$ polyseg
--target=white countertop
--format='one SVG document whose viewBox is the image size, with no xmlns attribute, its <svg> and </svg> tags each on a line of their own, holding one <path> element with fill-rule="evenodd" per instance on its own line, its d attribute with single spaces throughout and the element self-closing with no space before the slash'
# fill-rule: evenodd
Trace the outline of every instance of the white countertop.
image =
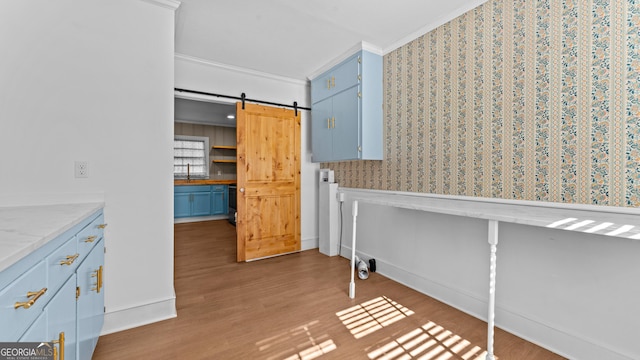
<svg viewBox="0 0 640 360">
<path fill-rule="evenodd" d="M 85 218 L 105 206 L 103 203 L 83 203 L 81 204 L 69 204 L 34 206 L 12 207 L 0 207 L 0 271 L 4 270 L 27 255 L 79 223 Z"/>
<path fill-rule="evenodd" d="M 640 210 L 636 208 L 629 208 L 523 201 L 456 196 L 370 190 L 343 188 L 352 194 L 350 199 L 365 203 L 459 216 L 476 218 L 563 230 L 582 232 L 636 240 L 640 240 Z"/>
</svg>

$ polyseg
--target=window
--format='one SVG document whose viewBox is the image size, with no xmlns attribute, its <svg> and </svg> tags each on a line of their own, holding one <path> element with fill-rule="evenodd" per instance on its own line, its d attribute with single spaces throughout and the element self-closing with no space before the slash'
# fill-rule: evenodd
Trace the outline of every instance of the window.
<svg viewBox="0 0 640 360">
<path fill-rule="evenodd" d="M 187 178 L 188 174 L 192 178 L 209 178 L 209 137 L 185 136 L 174 136 L 174 178 Z"/>
</svg>

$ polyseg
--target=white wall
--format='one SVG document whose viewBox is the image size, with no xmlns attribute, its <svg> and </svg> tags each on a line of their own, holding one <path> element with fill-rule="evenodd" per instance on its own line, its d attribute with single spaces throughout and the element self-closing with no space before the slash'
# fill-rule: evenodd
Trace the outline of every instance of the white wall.
<svg viewBox="0 0 640 360">
<path fill-rule="evenodd" d="M 640 274 L 640 241 L 500 222 L 497 251 L 496 325 L 504 329 L 572 359 L 640 359 L 640 346 L 637 337 L 640 332 L 640 307 L 638 301 L 640 289 L 637 285 Z M 484 320 L 487 316 L 489 279 L 488 221 L 484 220 L 361 203 L 357 220 L 357 250 L 363 259 L 376 258 L 378 272 Z M 346 194 L 343 211 L 343 255 L 350 256 L 352 240 L 352 200 L 364 192 L 341 188 Z M 345 290 L 348 286 L 348 276 L 345 272 Z M 389 194 L 381 198 L 394 199 Z"/>
<path fill-rule="evenodd" d="M 173 283 L 172 144 L 173 132 L 174 10 L 148 1 L 116 0 L 104 1 L 31 0 L 3 2 L 0 14 L 0 43 L 3 49 L 0 58 L 0 151 L 2 158 L 0 177 L 0 206 L 66 202 L 105 201 L 107 255 L 105 267 L 106 307 L 105 333 L 176 315 Z M 75 160 L 89 161 L 88 179 L 74 179 Z"/>
<path fill-rule="evenodd" d="M 239 97 L 244 92 L 247 98 L 257 99 L 276 103 L 291 104 L 295 101 L 302 107 L 310 107 L 310 94 L 308 82 L 280 77 L 222 65 L 210 63 L 177 54 L 175 62 L 175 87 L 185 89 Z M 318 248 L 317 202 L 318 198 L 318 175 L 319 165 L 311 162 L 310 123 L 311 115 L 309 111 L 301 111 L 301 147 L 301 230 L 302 250 Z M 225 102 L 224 98 L 218 101 Z"/>
</svg>

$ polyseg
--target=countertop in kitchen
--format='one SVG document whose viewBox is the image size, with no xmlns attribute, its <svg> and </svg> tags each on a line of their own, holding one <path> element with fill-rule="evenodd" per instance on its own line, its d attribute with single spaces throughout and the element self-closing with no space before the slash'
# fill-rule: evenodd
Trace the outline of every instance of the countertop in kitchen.
<svg viewBox="0 0 640 360">
<path fill-rule="evenodd" d="M 104 207 L 104 203 L 84 203 L 80 204 L 68 204 L 33 206 L 7 207 L 0 207 L 0 271 L 4 270 L 32 252 L 38 249 L 61 234 L 78 224 L 88 216 Z"/>
<path fill-rule="evenodd" d="M 227 185 L 236 184 L 237 180 L 234 179 L 230 180 L 205 179 L 194 179 L 190 180 L 182 179 L 174 180 L 174 185 Z"/>
</svg>

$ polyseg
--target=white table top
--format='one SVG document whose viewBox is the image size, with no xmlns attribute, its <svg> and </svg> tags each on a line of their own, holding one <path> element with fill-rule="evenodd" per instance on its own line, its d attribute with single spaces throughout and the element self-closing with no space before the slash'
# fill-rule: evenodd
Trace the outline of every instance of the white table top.
<svg viewBox="0 0 640 360">
<path fill-rule="evenodd" d="M 411 193 L 349 189 L 344 188 L 350 192 L 352 199 L 360 202 L 381 205 L 452 215 L 514 223 L 533 226 L 588 233 L 640 240 L 640 210 L 635 208 L 623 208 L 587 205 L 581 205 L 495 199 Z"/>
<path fill-rule="evenodd" d="M 96 211 L 104 207 L 104 203 L 83 203 L 81 204 L 68 204 L 14 207 L 0 207 L 0 271 L 9 267 L 27 255 L 71 228 Z"/>
</svg>

